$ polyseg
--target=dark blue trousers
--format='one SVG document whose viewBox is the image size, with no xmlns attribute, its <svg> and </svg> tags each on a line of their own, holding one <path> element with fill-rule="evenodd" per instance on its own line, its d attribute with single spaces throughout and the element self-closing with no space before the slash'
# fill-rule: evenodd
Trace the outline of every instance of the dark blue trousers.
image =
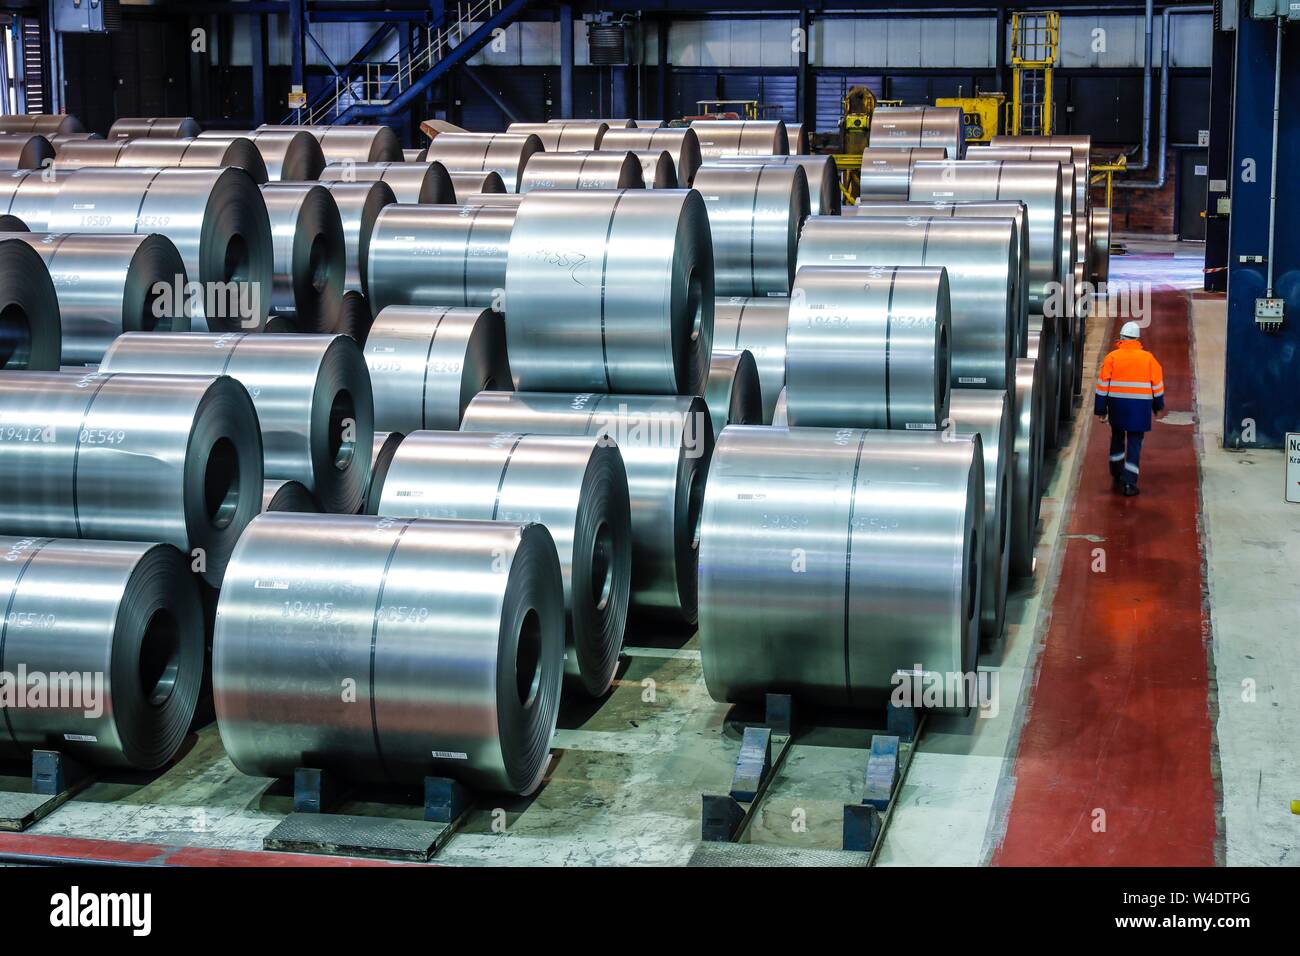
<svg viewBox="0 0 1300 956">
<path fill-rule="evenodd" d="M 1121 480 L 1126 484 L 1136 486 L 1138 481 L 1141 450 L 1145 432 L 1126 431 L 1112 426 L 1109 459 L 1110 471 L 1113 477 Z"/>
</svg>

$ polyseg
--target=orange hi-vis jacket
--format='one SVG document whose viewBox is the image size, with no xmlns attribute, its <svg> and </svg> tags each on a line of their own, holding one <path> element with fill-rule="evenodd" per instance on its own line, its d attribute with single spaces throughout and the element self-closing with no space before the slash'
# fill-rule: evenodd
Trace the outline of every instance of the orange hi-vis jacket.
<svg viewBox="0 0 1300 956">
<path fill-rule="evenodd" d="M 1155 357 L 1144 349 L 1138 339 L 1119 340 L 1116 348 L 1105 357 L 1097 381 L 1095 403 L 1096 415 L 1107 414 L 1112 427 L 1132 432 L 1150 432 L 1153 412 L 1164 408 L 1164 386 L 1162 369 Z"/>
</svg>

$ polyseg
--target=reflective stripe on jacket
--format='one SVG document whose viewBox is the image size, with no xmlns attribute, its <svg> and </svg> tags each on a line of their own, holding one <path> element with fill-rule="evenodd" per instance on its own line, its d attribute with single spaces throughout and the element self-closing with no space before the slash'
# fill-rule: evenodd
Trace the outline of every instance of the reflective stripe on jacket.
<svg viewBox="0 0 1300 956">
<path fill-rule="evenodd" d="M 1152 412 L 1164 408 L 1164 386 L 1162 369 L 1155 357 L 1144 349 L 1138 340 L 1122 340 L 1105 358 L 1097 380 L 1095 403 L 1095 414 L 1108 414 L 1111 425 L 1128 431 L 1143 432 L 1151 430 Z"/>
</svg>

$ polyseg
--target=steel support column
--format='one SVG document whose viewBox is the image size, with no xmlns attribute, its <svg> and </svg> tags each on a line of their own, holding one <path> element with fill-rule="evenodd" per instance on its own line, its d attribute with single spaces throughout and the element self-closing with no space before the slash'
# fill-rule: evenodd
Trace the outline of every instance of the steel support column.
<svg viewBox="0 0 1300 956">
<path fill-rule="evenodd" d="M 573 117 L 574 63 L 574 33 L 573 8 L 569 3 L 560 6 L 560 51 L 561 55 L 560 72 L 560 118 L 569 118 Z"/>
</svg>

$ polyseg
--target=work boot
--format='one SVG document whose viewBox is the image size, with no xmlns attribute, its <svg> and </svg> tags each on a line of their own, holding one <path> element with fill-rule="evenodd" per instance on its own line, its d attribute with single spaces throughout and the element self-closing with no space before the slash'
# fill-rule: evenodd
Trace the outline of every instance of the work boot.
<svg viewBox="0 0 1300 956">
<path fill-rule="evenodd" d="M 1124 484 L 1123 489 L 1123 495 L 1127 497 L 1137 496 L 1139 494 L 1139 490 L 1137 486 L 1133 484 Z"/>
<path fill-rule="evenodd" d="M 1112 490 L 1115 492 L 1122 492 L 1125 486 L 1123 480 L 1118 476 L 1113 476 L 1112 481 Z"/>
</svg>

